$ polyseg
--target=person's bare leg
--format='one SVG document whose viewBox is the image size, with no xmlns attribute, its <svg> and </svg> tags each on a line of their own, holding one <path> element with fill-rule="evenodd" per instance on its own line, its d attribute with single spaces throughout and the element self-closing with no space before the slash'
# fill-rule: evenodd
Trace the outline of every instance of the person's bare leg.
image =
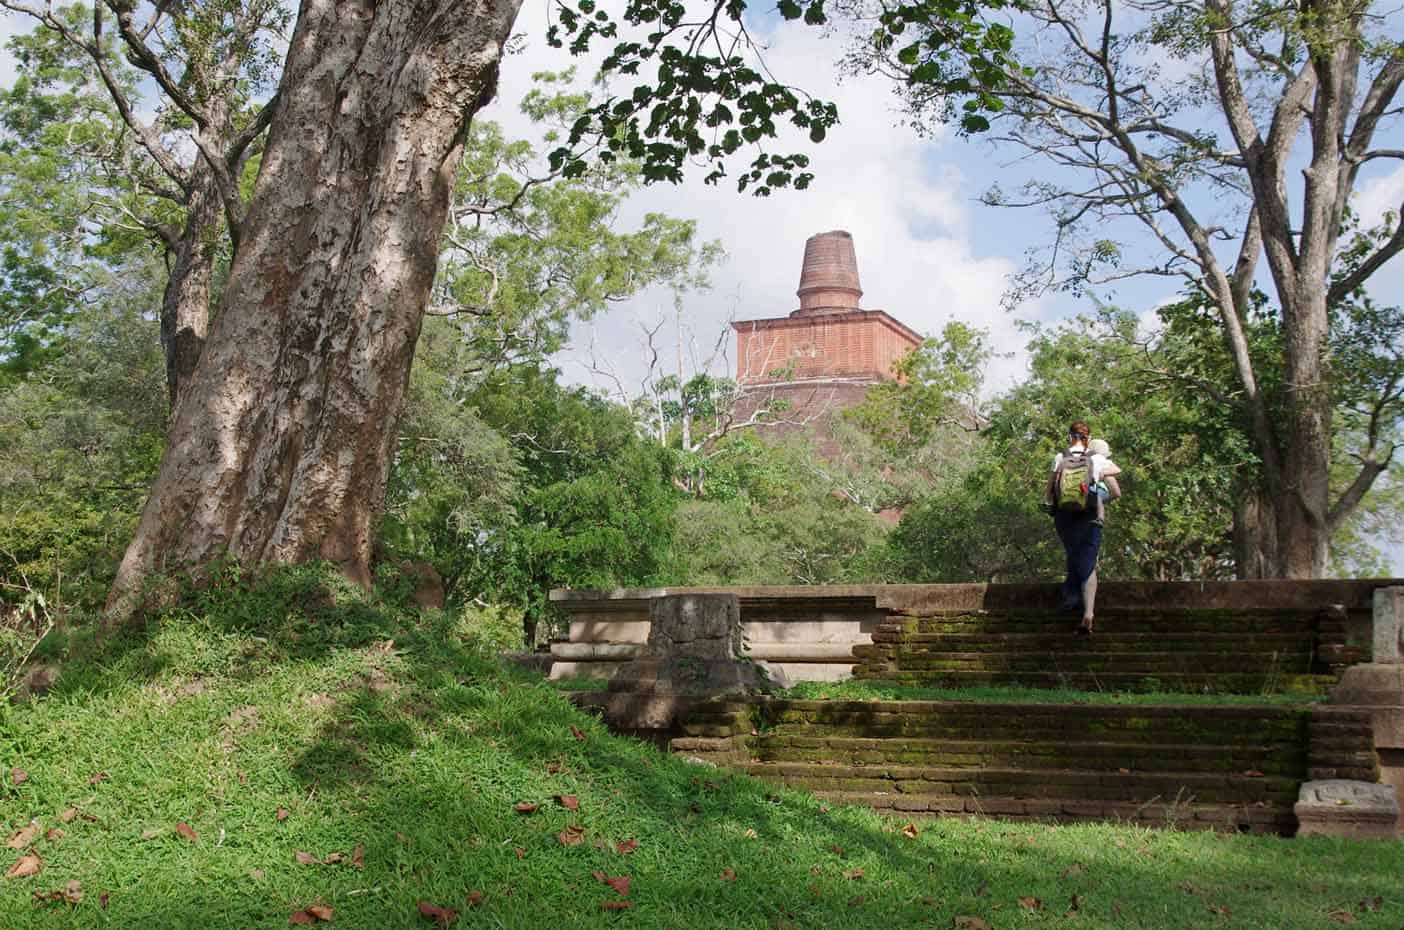
<svg viewBox="0 0 1404 930">
<path fill-rule="evenodd" d="M 1094 605 L 1097 587 L 1097 575 L 1095 568 L 1081 586 L 1083 601 L 1083 615 L 1082 626 L 1091 631 L 1094 618 Z"/>
</svg>

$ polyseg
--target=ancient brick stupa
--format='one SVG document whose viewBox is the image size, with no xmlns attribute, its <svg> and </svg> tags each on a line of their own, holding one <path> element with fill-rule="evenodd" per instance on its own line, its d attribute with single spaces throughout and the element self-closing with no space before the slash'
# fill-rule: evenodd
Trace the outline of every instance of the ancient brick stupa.
<svg viewBox="0 0 1404 930">
<path fill-rule="evenodd" d="M 922 341 L 918 334 L 881 310 L 860 309 L 862 293 L 853 240 L 847 231 L 831 231 L 814 235 L 806 241 L 798 291 L 800 308 L 784 317 L 733 322 L 737 335 L 737 379 L 743 391 L 734 414 L 742 422 L 763 406 L 776 412 L 765 418 L 786 425 L 812 424 L 822 432 L 825 413 L 860 403 L 869 386 L 893 378 L 892 365 Z"/>
</svg>

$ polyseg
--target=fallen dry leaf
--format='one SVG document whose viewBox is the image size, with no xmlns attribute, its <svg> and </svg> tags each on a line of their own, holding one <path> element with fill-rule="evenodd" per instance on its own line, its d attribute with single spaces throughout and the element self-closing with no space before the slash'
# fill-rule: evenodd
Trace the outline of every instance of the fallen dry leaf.
<svg viewBox="0 0 1404 930">
<path fill-rule="evenodd" d="M 863 878 L 865 874 L 863 868 L 852 868 L 854 869 L 844 871 L 842 874 L 845 879 L 854 880 Z"/>
<path fill-rule="evenodd" d="M 348 860 L 348 858 L 344 853 L 338 852 L 333 852 L 326 857 L 321 863 L 326 865 L 339 864 Z"/>
<path fill-rule="evenodd" d="M 69 807 L 61 812 L 58 816 L 63 823 L 70 823 L 78 816 L 79 812 L 77 808 L 73 807 Z"/>
<path fill-rule="evenodd" d="M 263 880 L 266 874 L 263 869 L 251 869 L 249 875 L 257 881 Z"/>
<path fill-rule="evenodd" d="M 485 893 L 479 890 L 474 890 L 469 893 L 467 900 L 469 905 L 475 907 L 479 906 L 485 901 Z"/>
<path fill-rule="evenodd" d="M 156 828 L 152 828 L 146 830 L 141 833 L 140 838 L 143 841 L 151 840 L 161 835 L 163 831 Z"/>
<path fill-rule="evenodd" d="M 602 910 L 622 910 L 629 909 L 632 905 L 631 901 L 615 899 L 602 902 L 600 906 Z"/>
<path fill-rule="evenodd" d="M 1357 919 L 1353 913 L 1347 910 L 1341 909 L 1331 911 L 1328 915 L 1329 919 L 1338 924 L 1351 924 L 1355 923 Z"/>
<path fill-rule="evenodd" d="M 849 907 L 854 907 L 862 905 L 866 899 L 864 895 L 857 895 L 849 899 L 847 903 Z"/>
<path fill-rule="evenodd" d="M 756 831 L 752 828 L 748 828 L 744 834 L 745 838 L 750 839 L 757 839 L 758 835 Z"/>
<path fill-rule="evenodd" d="M 596 870 L 592 874 L 599 881 L 611 887 L 622 896 L 628 896 L 631 879 L 629 876 L 617 876 L 613 877 L 607 876 L 604 872 Z"/>
<path fill-rule="evenodd" d="M 101 909 L 105 910 L 107 909 L 110 896 L 110 892 L 104 890 L 99 897 L 99 901 Z"/>
<path fill-rule="evenodd" d="M 279 807 L 276 812 L 276 819 L 279 823 L 285 821 L 290 815 L 290 811 L 285 808 Z"/>
<path fill-rule="evenodd" d="M 737 881 L 737 875 L 733 868 L 728 867 L 722 870 L 720 874 L 721 879 L 725 881 L 732 882 Z"/>
<path fill-rule="evenodd" d="M 561 845 L 572 846 L 577 845 L 584 841 L 584 828 L 578 825 L 571 825 L 557 835 Z"/>
<path fill-rule="evenodd" d="M 186 822 L 178 822 L 175 827 L 176 832 L 186 839 L 192 842 L 197 841 L 198 835 Z"/>
<path fill-rule="evenodd" d="M 572 725 L 570 728 L 570 732 L 575 739 L 581 741 L 585 740 L 586 736 L 580 729 Z"/>
<path fill-rule="evenodd" d="M 638 847 L 638 842 L 635 838 L 630 838 L 616 845 L 616 851 L 620 854 L 627 855 L 633 853 Z"/>
<path fill-rule="evenodd" d="M 569 810 L 577 810 L 579 807 L 579 802 L 577 797 L 572 795 L 555 795 L 554 800 L 561 806 Z"/>
<path fill-rule="evenodd" d="M 354 849 L 349 863 L 355 868 L 360 869 L 364 867 L 364 845 L 358 844 Z"/>
<path fill-rule="evenodd" d="M 104 771 L 100 771 L 91 776 L 88 780 L 90 784 L 95 785 L 109 780 L 110 776 L 108 772 Z"/>
<path fill-rule="evenodd" d="M 529 814 L 534 812 L 541 806 L 537 803 L 523 802 L 519 802 L 514 806 L 514 810 L 520 814 Z"/>
<path fill-rule="evenodd" d="M 522 859 L 525 857 L 526 851 L 523 847 L 515 847 L 514 850 L 517 859 Z"/>
<path fill-rule="evenodd" d="M 37 903 L 60 903 L 77 904 L 81 902 L 84 896 L 80 882 L 76 880 L 69 880 L 63 888 L 47 892 L 35 891 L 33 896 Z"/>
<path fill-rule="evenodd" d="M 6 848 L 17 850 L 24 849 L 31 844 L 42 828 L 40 821 L 34 820 L 27 826 L 12 833 L 6 842 Z"/>
<path fill-rule="evenodd" d="M 449 927 L 456 919 L 457 913 L 454 909 L 443 908 L 426 901 L 420 901 L 417 906 L 419 911 L 424 917 L 433 921 L 440 927 Z"/>
<path fill-rule="evenodd" d="M 305 910 L 318 920 L 330 922 L 333 916 L 333 909 L 329 906 L 317 904 L 315 905 L 309 905 Z"/>
<path fill-rule="evenodd" d="M 1086 868 L 1080 863 L 1074 863 L 1066 868 L 1059 877 L 1064 879 L 1077 876 L 1083 872 Z"/>
<path fill-rule="evenodd" d="M 321 860 L 314 856 L 306 852 L 298 850 L 293 854 L 296 862 L 303 865 L 308 865 L 321 864 Z"/>
<path fill-rule="evenodd" d="M 1025 909 L 1037 911 L 1043 909 L 1043 903 L 1039 898 L 1031 896 L 1020 896 L 1018 900 L 1019 905 Z"/>
<path fill-rule="evenodd" d="M 831 844 L 828 848 L 833 854 L 839 857 L 844 857 L 844 848 L 836 844 Z"/>
<path fill-rule="evenodd" d="M 28 780 L 29 776 L 26 770 L 19 767 L 13 767 L 10 771 L 11 782 L 15 786 L 21 785 Z"/>
<path fill-rule="evenodd" d="M 1064 917 L 1071 917 L 1075 916 L 1080 912 L 1081 904 L 1081 899 L 1080 895 L 1074 894 L 1070 898 L 1068 911 L 1064 913 Z"/>
<path fill-rule="evenodd" d="M 953 918 L 953 927 L 957 930 L 992 930 L 991 925 L 980 917 L 967 915 L 958 915 Z"/>
<path fill-rule="evenodd" d="M 66 835 L 65 831 L 57 827 L 55 827 L 48 830 L 45 835 L 46 839 L 51 842 L 56 842 L 61 839 Z"/>
<path fill-rule="evenodd" d="M 21 878 L 33 876 L 42 869 L 42 861 L 37 854 L 30 853 L 18 859 L 5 873 L 6 878 Z"/>
<path fill-rule="evenodd" d="M 1264 772 L 1254 769 L 1244 770 L 1242 774 L 1247 777 L 1256 778 L 1264 777 Z"/>
<path fill-rule="evenodd" d="M 902 835 L 912 839 L 916 838 L 919 834 L 919 830 L 914 823 L 908 823 L 900 831 Z"/>
</svg>

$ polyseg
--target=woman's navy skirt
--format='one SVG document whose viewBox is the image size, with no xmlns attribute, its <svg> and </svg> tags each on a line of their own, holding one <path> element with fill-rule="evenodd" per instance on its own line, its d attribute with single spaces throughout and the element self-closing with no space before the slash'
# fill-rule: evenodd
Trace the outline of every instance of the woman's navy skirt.
<svg viewBox="0 0 1404 930">
<path fill-rule="evenodd" d="M 1055 512 L 1054 516 L 1055 528 L 1065 550 L 1067 575 L 1062 587 L 1062 606 L 1066 609 L 1080 608 L 1082 602 L 1081 587 L 1095 569 L 1102 538 L 1103 527 L 1095 521 L 1092 513 L 1077 513 Z"/>
</svg>

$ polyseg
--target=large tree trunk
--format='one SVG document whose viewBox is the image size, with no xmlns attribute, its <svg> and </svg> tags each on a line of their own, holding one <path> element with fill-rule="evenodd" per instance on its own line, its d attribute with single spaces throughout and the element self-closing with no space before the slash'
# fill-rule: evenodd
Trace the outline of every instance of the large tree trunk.
<svg viewBox="0 0 1404 930">
<path fill-rule="evenodd" d="M 371 529 L 382 500 L 414 348 L 434 276 L 439 242 L 467 120 L 494 92 L 497 65 L 521 0 L 302 0 L 254 195 L 211 334 L 173 419 L 158 475 L 109 597 L 109 616 L 120 620 L 136 607 L 148 574 L 198 568 L 223 555 L 245 565 L 327 558 L 360 583 L 370 582 Z"/>
<path fill-rule="evenodd" d="M 222 205 L 213 177 L 207 177 L 205 183 L 197 188 L 188 205 L 185 224 L 175 244 L 162 304 L 160 332 L 165 358 L 169 404 L 173 412 L 181 394 L 193 374 L 207 338 L 214 260 L 221 234 Z"/>
<path fill-rule="evenodd" d="M 1233 550 L 1236 578 L 1243 580 L 1277 577 L 1278 569 L 1276 513 L 1270 496 L 1259 486 L 1255 484 L 1242 488 L 1235 503 L 1233 530 Z"/>
<path fill-rule="evenodd" d="M 1288 578 L 1312 578 L 1325 576 L 1329 554 L 1330 532 L 1328 519 L 1331 442 L 1331 408 L 1325 357 L 1328 320 L 1325 301 L 1324 273 L 1310 291 L 1282 301 L 1287 343 L 1284 350 L 1285 418 L 1281 481 L 1283 493 L 1276 503 L 1278 576 Z"/>
</svg>

